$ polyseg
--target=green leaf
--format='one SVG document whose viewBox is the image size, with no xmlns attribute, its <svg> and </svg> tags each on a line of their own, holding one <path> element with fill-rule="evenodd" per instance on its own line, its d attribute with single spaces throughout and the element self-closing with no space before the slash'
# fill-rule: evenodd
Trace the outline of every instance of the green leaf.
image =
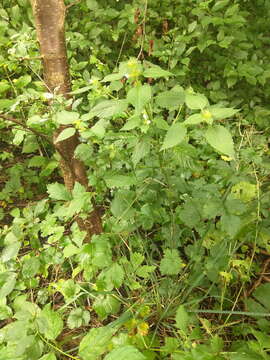
<svg viewBox="0 0 270 360">
<path fill-rule="evenodd" d="M 217 0 L 211 10 L 214 11 L 218 11 L 223 9 L 230 1 L 231 0 L 219 0 L 218 2 Z"/>
<path fill-rule="evenodd" d="M 78 114 L 80 113 L 74 112 L 64 110 L 57 113 L 56 112 L 55 118 L 56 122 L 63 125 L 67 125 L 71 124 L 79 119 L 80 115 Z"/>
<path fill-rule="evenodd" d="M 151 89 L 150 85 L 146 84 L 144 85 L 137 85 L 137 86 L 130 89 L 127 95 L 127 98 L 128 102 L 134 106 L 136 114 L 140 113 L 145 106 L 151 99 Z"/>
<path fill-rule="evenodd" d="M 225 214 L 221 216 L 220 223 L 222 231 L 226 232 L 227 234 L 233 238 L 233 237 L 237 235 L 238 232 L 241 228 L 241 218 L 238 216 L 233 215 L 229 214 Z"/>
<path fill-rule="evenodd" d="M 207 106 L 209 105 L 207 98 L 203 95 L 199 94 L 194 94 L 186 93 L 185 102 L 188 107 L 188 108 L 193 110 L 198 109 L 202 110 L 203 109 Z"/>
<path fill-rule="evenodd" d="M 205 137 L 208 143 L 215 149 L 220 152 L 233 158 L 235 157 L 234 146 L 232 137 L 229 131 L 224 127 L 220 125 L 214 125 L 216 126 L 209 127 L 205 133 Z"/>
<path fill-rule="evenodd" d="M 265 284 L 261 284 L 252 294 L 262 305 L 264 305 L 267 310 L 270 311 L 270 305 L 269 301 L 270 297 L 270 283 L 263 283 Z"/>
<path fill-rule="evenodd" d="M 25 260 L 23 264 L 22 271 L 22 273 L 23 277 L 28 278 L 33 278 L 37 273 L 39 269 L 40 265 L 40 263 L 39 258 L 35 257 L 31 257 L 31 258 Z"/>
<path fill-rule="evenodd" d="M 5 99 L 0 99 L 0 110 L 4 110 L 10 108 L 15 102 L 15 100 Z"/>
<path fill-rule="evenodd" d="M 38 359 L 40 360 L 57 360 L 57 359 L 54 353 L 49 353 L 44 355 L 40 358 Z"/>
<path fill-rule="evenodd" d="M 63 328 L 63 321 L 60 314 L 52 310 L 51 309 L 49 304 L 42 309 L 37 319 L 39 330 L 47 339 L 52 340 L 56 339 L 57 336 L 62 332 Z"/>
<path fill-rule="evenodd" d="M 88 334 L 84 337 L 80 343 L 79 350 L 79 356 L 84 360 L 95 360 L 99 359 L 101 355 L 105 353 L 107 350 L 112 337 L 117 330 L 118 329 L 110 328 L 105 326 L 105 327 L 96 328 L 92 328 Z"/>
<path fill-rule="evenodd" d="M 141 122 L 141 117 L 137 115 L 134 115 L 128 119 L 126 123 L 120 130 L 122 131 L 126 131 L 131 130 L 137 127 L 141 124 L 142 120 Z"/>
<path fill-rule="evenodd" d="M 67 320 L 67 324 L 70 329 L 73 329 L 79 327 L 83 325 L 85 326 L 88 325 L 88 324 L 90 320 L 90 314 L 88 311 L 84 310 L 81 308 L 76 308 L 78 309 L 73 309 L 70 313 Z"/>
<path fill-rule="evenodd" d="M 113 285 L 112 287 L 118 288 L 123 284 L 124 276 L 125 274 L 122 266 L 117 263 L 113 263 L 106 273 L 105 276 L 106 280 L 108 283 Z"/>
<path fill-rule="evenodd" d="M 67 190 L 63 184 L 55 183 L 53 184 L 49 184 L 47 187 L 47 191 L 48 193 L 50 198 L 57 200 L 64 200 L 68 201 L 71 200 L 71 195 Z"/>
<path fill-rule="evenodd" d="M 180 123 L 176 123 L 172 125 L 171 126 L 165 136 L 161 150 L 164 150 L 170 148 L 179 144 L 183 141 L 186 135 L 187 131 L 186 127 L 182 124 Z"/>
<path fill-rule="evenodd" d="M 137 143 L 132 154 L 131 159 L 134 165 L 135 168 L 136 166 L 140 161 L 142 159 L 149 153 L 150 149 L 150 139 L 143 139 Z"/>
<path fill-rule="evenodd" d="M 190 116 L 182 123 L 185 125 L 195 125 L 200 123 L 204 121 L 204 119 L 201 114 L 194 114 Z"/>
<path fill-rule="evenodd" d="M 156 268 L 155 266 L 143 265 L 144 266 L 140 266 L 136 271 L 136 275 L 143 278 L 148 278 L 151 272 L 152 273 Z"/>
<path fill-rule="evenodd" d="M 105 100 L 98 104 L 90 111 L 89 116 L 92 117 L 96 116 L 102 118 L 109 118 L 115 115 L 125 112 L 128 106 L 128 101 L 126 100 Z"/>
<path fill-rule="evenodd" d="M 143 360 L 147 358 L 137 349 L 134 346 L 130 345 L 124 345 L 126 346 L 122 346 L 118 347 L 105 356 L 104 360 Z"/>
<path fill-rule="evenodd" d="M 71 137 L 75 134 L 76 130 L 74 127 L 69 127 L 65 129 L 60 133 L 55 141 L 55 143 L 60 142 L 58 141 L 63 141 Z"/>
<path fill-rule="evenodd" d="M 16 282 L 16 274 L 13 272 L 4 272 L 0 273 L 0 299 L 2 299 L 4 298 L 11 293 L 15 286 Z"/>
<path fill-rule="evenodd" d="M 116 74 L 110 74 L 104 77 L 105 78 L 101 81 L 104 82 L 110 82 L 114 81 L 119 80 L 123 77 L 123 75 L 119 73 L 114 73 Z"/>
<path fill-rule="evenodd" d="M 189 316 L 185 309 L 183 305 L 180 305 L 177 310 L 175 319 L 177 328 L 181 330 L 186 333 L 187 331 L 187 327 L 189 323 Z"/>
<path fill-rule="evenodd" d="M 168 249 L 164 250 L 164 256 L 160 263 L 160 271 L 162 275 L 177 275 L 180 271 L 183 266 L 182 260 L 181 259 L 176 249 Z"/>
<path fill-rule="evenodd" d="M 173 74 L 171 72 L 164 70 L 158 66 L 154 66 L 154 67 L 149 68 L 144 71 L 143 74 L 144 77 L 152 78 L 157 79 L 155 78 L 166 77 L 173 76 Z"/>
<path fill-rule="evenodd" d="M 14 82 L 16 88 L 21 88 L 25 87 L 30 83 L 32 79 L 30 75 L 24 75 L 19 78 L 14 80 L 13 82 Z"/>
<path fill-rule="evenodd" d="M 102 320 L 106 319 L 109 315 L 118 313 L 121 304 L 114 296 L 110 295 L 100 295 L 98 296 L 97 296 L 92 306 L 95 311 L 98 315 L 101 320 Z"/>
<path fill-rule="evenodd" d="M 110 188 L 114 187 L 118 187 L 131 186 L 136 184 L 137 182 L 135 177 L 134 176 L 118 175 L 110 175 L 112 176 L 107 175 L 105 178 L 106 185 Z"/>
<path fill-rule="evenodd" d="M 16 258 L 20 249 L 21 245 L 21 243 L 17 241 L 14 242 L 9 244 L 8 244 L 3 250 L 1 257 L 1 261 L 4 263 L 12 259 Z"/>
<path fill-rule="evenodd" d="M 171 110 L 175 109 L 184 104 L 185 98 L 185 93 L 184 91 L 170 90 L 171 91 L 166 91 L 159 94 L 155 99 L 157 105 L 163 108 L 165 108 Z"/>
<path fill-rule="evenodd" d="M 105 130 L 106 120 L 102 119 L 100 119 L 95 125 L 91 127 L 91 132 L 92 130 L 93 134 L 100 138 L 103 138 L 105 134 Z"/>
<path fill-rule="evenodd" d="M 210 107 L 209 110 L 214 118 L 214 119 L 219 120 L 221 120 L 230 117 L 234 116 L 239 110 L 231 108 L 220 108 Z"/>
</svg>

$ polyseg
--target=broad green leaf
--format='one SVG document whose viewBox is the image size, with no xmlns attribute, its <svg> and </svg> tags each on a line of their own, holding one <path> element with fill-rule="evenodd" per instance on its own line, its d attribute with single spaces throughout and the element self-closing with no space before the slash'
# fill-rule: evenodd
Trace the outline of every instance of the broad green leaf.
<svg viewBox="0 0 270 360">
<path fill-rule="evenodd" d="M 145 360 L 146 358 L 140 351 L 133 346 L 131 345 L 124 345 L 126 346 L 122 346 L 118 347 L 105 356 L 104 360 Z"/>
<path fill-rule="evenodd" d="M 176 123 L 172 125 L 171 126 L 165 136 L 161 150 L 164 150 L 170 148 L 179 144 L 183 141 L 186 135 L 187 131 L 186 127 L 182 124 L 180 123 Z"/>
<path fill-rule="evenodd" d="M 32 258 L 27 259 L 23 262 L 22 273 L 23 277 L 28 278 L 33 278 L 37 273 L 40 267 L 40 263 L 39 258 L 35 257 L 30 257 Z"/>
<path fill-rule="evenodd" d="M 67 125 L 71 124 L 79 119 L 80 115 L 78 114 L 80 113 L 69 111 L 64 110 L 57 113 L 56 112 L 55 118 L 56 122 L 63 125 Z"/>
<path fill-rule="evenodd" d="M 14 82 L 16 88 L 21 88 L 25 87 L 30 83 L 32 79 L 30 75 L 24 75 L 19 78 L 14 80 L 13 82 Z"/>
<path fill-rule="evenodd" d="M 120 114 L 126 111 L 128 104 L 127 100 L 105 100 L 98 104 L 90 111 L 89 115 L 92 117 L 96 116 L 102 118 L 109 118 L 115 115 Z"/>
<path fill-rule="evenodd" d="M 106 185 L 110 188 L 114 187 L 118 187 L 131 186 L 136 184 L 137 182 L 136 178 L 134 176 L 120 175 L 112 175 L 110 176 L 106 176 L 105 179 Z"/>
<path fill-rule="evenodd" d="M 173 76 L 173 74 L 171 72 L 164 70 L 158 66 L 154 66 L 154 67 L 149 68 L 144 71 L 143 74 L 144 77 L 152 78 L 156 79 L 154 78 L 166 77 Z"/>
<path fill-rule="evenodd" d="M 120 80 L 123 76 L 123 75 L 119 73 L 114 73 L 116 74 L 110 74 L 104 77 L 105 78 L 101 81 L 104 82 L 112 82 L 110 81 Z"/>
<path fill-rule="evenodd" d="M 54 184 L 49 184 L 47 187 L 47 191 L 49 195 L 50 198 L 57 200 L 64 200 L 68 201 L 71 200 L 71 195 L 68 191 L 63 184 L 57 183 L 52 183 Z"/>
<path fill-rule="evenodd" d="M 42 309 L 37 319 L 38 327 L 39 325 L 39 330 L 47 339 L 52 340 L 56 339 L 57 336 L 62 332 L 63 328 L 63 321 L 61 315 L 51 309 L 49 304 Z"/>
<path fill-rule="evenodd" d="M 15 103 L 15 100 L 7 99 L 0 99 L 0 110 L 8 109 L 10 107 Z"/>
<path fill-rule="evenodd" d="M 189 323 L 189 318 L 188 314 L 185 309 L 183 305 L 180 305 L 177 310 L 175 319 L 177 328 L 181 330 L 186 333 L 187 331 L 187 327 Z"/>
<path fill-rule="evenodd" d="M 143 278 L 148 278 L 151 272 L 152 273 L 156 268 L 155 266 L 143 265 L 144 266 L 140 266 L 136 271 L 136 275 Z"/>
<path fill-rule="evenodd" d="M 58 141 L 63 141 L 71 137 L 75 134 L 76 130 L 74 127 L 69 127 L 65 129 L 60 133 L 55 141 L 55 143 L 60 142 Z"/>
<path fill-rule="evenodd" d="M 242 223 L 241 222 L 241 218 L 238 216 L 233 215 L 229 214 L 225 214 L 221 216 L 220 223 L 221 229 L 231 237 L 233 238 L 233 237 L 237 235 L 238 232 L 241 228 Z"/>
<path fill-rule="evenodd" d="M 209 110 L 214 118 L 217 120 L 221 120 L 226 118 L 234 116 L 239 110 L 231 108 L 220 108 L 210 107 Z"/>
<path fill-rule="evenodd" d="M 214 125 L 216 126 L 209 127 L 205 133 L 205 137 L 208 143 L 215 149 L 220 152 L 233 158 L 235 157 L 234 146 L 232 137 L 229 131 L 224 127 L 220 125 Z"/>
<path fill-rule="evenodd" d="M 127 95 L 127 98 L 128 102 L 134 106 L 136 114 L 140 113 L 144 107 L 151 99 L 151 89 L 150 85 L 146 84 L 144 85 L 137 85 L 137 86 L 130 89 Z"/>
<path fill-rule="evenodd" d="M 244 202 L 248 202 L 256 198 L 257 198 L 258 191 L 257 186 L 256 184 L 252 184 L 248 182 L 244 181 L 242 181 L 232 186 L 231 192 L 233 196 L 235 199 L 239 199 Z"/>
<path fill-rule="evenodd" d="M 131 159 L 135 167 L 140 161 L 142 159 L 149 153 L 150 149 L 150 139 L 143 139 L 137 143 L 132 154 L 132 155 Z"/>
<path fill-rule="evenodd" d="M 195 125 L 200 123 L 204 121 L 204 119 L 200 113 L 198 114 L 194 114 L 188 117 L 183 123 L 183 124 L 188 125 Z"/>
<path fill-rule="evenodd" d="M 91 130 L 94 134 L 95 135 L 100 138 L 103 138 L 105 134 L 105 124 L 106 124 L 104 119 L 102 119 L 98 121 L 95 125 L 91 127 Z"/>
<path fill-rule="evenodd" d="M 219 0 L 218 2 L 217 0 L 211 10 L 214 11 L 218 11 L 223 9 L 230 1 L 231 0 Z"/>
<path fill-rule="evenodd" d="M 118 288 L 122 285 L 124 278 L 125 274 L 122 266 L 117 263 L 113 263 L 111 267 L 106 272 L 105 276 L 106 280 L 109 284 L 112 284 L 112 287 Z"/>
<path fill-rule="evenodd" d="M 75 95 L 83 93 L 91 89 L 91 86 L 87 86 L 80 88 L 71 92 L 70 94 Z"/>
<path fill-rule="evenodd" d="M 9 244 L 3 249 L 1 257 L 1 261 L 4 263 L 10 260 L 11 259 L 16 258 L 20 249 L 21 245 L 22 244 L 18 241 L 16 241 L 14 242 Z"/>
<path fill-rule="evenodd" d="M 160 271 L 162 275 L 177 275 L 180 271 L 183 266 L 182 260 L 181 259 L 176 249 L 167 249 L 165 250 L 164 251 L 164 256 L 161 261 L 160 264 Z"/>
<path fill-rule="evenodd" d="M 155 99 L 157 105 L 163 108 L 169 109 L 174 109 L 184 104 L 185 98 L 185 93 L 184 91 L 170 90 L 171 91 L 166 91 L 159 94 Z"/>
<path fill-rule="evenodd" d="M 135 128 L 139 126 L 142 122 L 141 117 L 137 115 L 134 115 L 128 119 L 126 123 L 120 130 L 123 131 L 127 131 Z"/>
<path fill-rule="evenodd" d="M 70 329 L 73 329 L 79 327 L 83 325 L 85 326 L 88 325 L 88 324 L 90 320 L 90 314 L 88 311 L 84 310 L 81 308 L 75 308 L 77 309 L 73 309 L 70 313 L 67 320 L 67 324 Z"/>
<path fill-rule="evenodd" d="M 101 295 L 97 296 L 92 306 L 95 311 L 98 315 L 101 320 L 102 320 L 106 319 L 109 315 L 118 313 L 121 304 L 120 303 L 114 296 L 110 295 Z"/>
<path fill-rule="evenodd" d="M 105 326 L 105 327 L 96 328 L 92 328 L 89 332 L 81 341 L 79 347 L 79 356 L 84 360 L 97 360 L 107 351 L 112 337 L 117 330 L 118 329 L 110 328 Z"/>
<path fill-rule="evenodd" d="M 11 293 L 15 286 L 16 282 L 16 274 L 13 272 L 4 272 L 0 273 L 0 299 L 2 299 L 4 298 Z"/>
<path fill-rule="evenodd" d="M 185 100 L 187 107 L 193 110 L 199 109 L 201 110 L 205 108 L 205 107 L 209 105 L 207 98 L 203 95 L 199 94 L 194 94 L 186 93 Z"/>
</svg>

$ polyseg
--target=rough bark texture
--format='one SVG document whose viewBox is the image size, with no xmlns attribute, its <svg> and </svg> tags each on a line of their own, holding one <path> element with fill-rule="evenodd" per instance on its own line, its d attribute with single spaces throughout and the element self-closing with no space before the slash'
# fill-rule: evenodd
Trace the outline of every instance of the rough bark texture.
<svg viewBox="0 0 270 360">
<path fill-rule="evenodd" d="M 64 28 L 65 20 L 65 9 L 64 0 L 31 0 L 36 27 L 37 35 L 40 46 L 40 50 L 43 63 L 43 67 L 44 79 L 46 86 L 50 92 L 66 95 L 71 91 L 68 62 L 66 51 L 65 32 Z M 63 141 L 55 143 L 55 147 L 61 156 L 60 165 L 65 185 L 70 192 L 76 181 L 84 185 L 87 190 L 89 190 L 88 181 L 85 167 L 83 163 L 74 157 L 74 152 L 79 142 L 77 132 L 75 135 Z M 102 227 L 101 218 L 96 208 L 89 216 L 87 220 L 78 219 L 78 223 L 81 229 L 87 231 L 89 240 L 93 234 L 98 234 L 102 232 Z M 66 127 L 62 126 L 54 133 L 54 140 L 58 137 L 59 133 Z"/>
</svg>

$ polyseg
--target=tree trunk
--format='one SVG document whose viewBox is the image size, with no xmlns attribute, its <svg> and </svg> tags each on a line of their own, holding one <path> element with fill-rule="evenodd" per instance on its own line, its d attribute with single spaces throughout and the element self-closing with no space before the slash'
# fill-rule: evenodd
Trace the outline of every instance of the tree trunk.
<svg viewBox="0 0 270 360">
<path fill-rule="evenodd" d="M 65 22 L 65 9 L 64 0 L 31 0 L 33 12 L 35 20 L 37 35 L 40 46 L 40 50 L 43 63 L 44 82 L 51 93 L 63 94 L 66 98 L 71 90 L 68 62 L 67 58 L 64 26 Z M 89 190 L 88 180 L 85 167 L 83 163 L 74 157 L 74 152 L 79 142 L 78 135 L 76 132 L 73 136 L 63 141 L 55 143 L 55 147 L 61 156 L 60 165 L 65 185 L 68 190 L 71 191 L 76 181 L 84 185 L 87 190 Z M 86 231 L 89 240 L 93 234 L 98 234 L 102 232 L 102 223 L 98 210 L 94 207 L 93 211 L 89 216 L 87 220 L 78 219 L 78 223 L 81 229 Z M 54 140 L 58 137 L 59 133 L 66 127 L 62 126 L 54 133 Z"/>
</svg>

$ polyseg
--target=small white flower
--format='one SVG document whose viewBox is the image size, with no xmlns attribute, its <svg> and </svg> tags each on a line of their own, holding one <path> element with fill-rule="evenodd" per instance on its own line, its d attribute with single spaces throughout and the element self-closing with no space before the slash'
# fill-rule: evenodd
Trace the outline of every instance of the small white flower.
<svg viewBox="0 0 270 360">
<path fill-rule="evenodd" d="M 45 99 L 49 100 L 53 98 L 55 96 L 51 93 L 47 92 L 46 91 L 43 95 Z"/>
</svg>

